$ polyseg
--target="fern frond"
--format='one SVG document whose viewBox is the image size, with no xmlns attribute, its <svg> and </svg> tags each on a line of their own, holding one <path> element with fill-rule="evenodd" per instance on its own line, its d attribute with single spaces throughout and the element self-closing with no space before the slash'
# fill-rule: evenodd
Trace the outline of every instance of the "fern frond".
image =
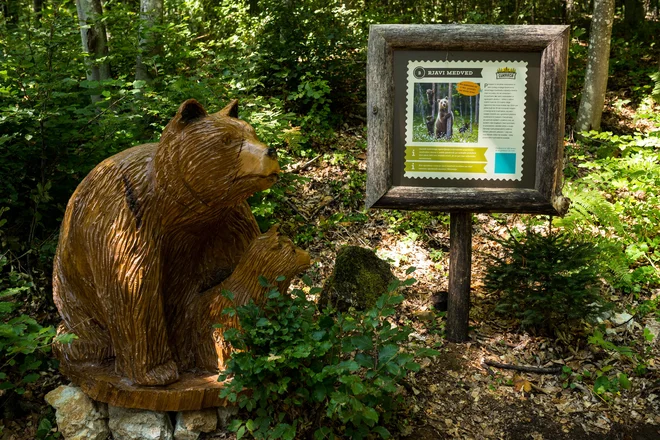
<svg viewBox="0 0 660 440">
<path fill-rule="evenodd" d="M 625 226 L 620 219 L 612 204 L 598 191 L 582 188 L 578 191 L 570 187 L 565 190 L 566 194 L 571 200 L 571 207 L 565 217 L 561 218 L 556 218 L 554 222 L 556 226 L 562 227 L 569 232 L 582 232 L 581 225 L 588 224 L 600 229 L 611 229 L 618 235 L 625 235 Z"/>
</svg>

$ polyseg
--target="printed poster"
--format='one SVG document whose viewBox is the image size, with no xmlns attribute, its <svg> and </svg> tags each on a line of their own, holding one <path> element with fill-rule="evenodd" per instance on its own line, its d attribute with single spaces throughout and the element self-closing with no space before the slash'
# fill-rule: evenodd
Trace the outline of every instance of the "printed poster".
<svg viewBox="0 0 660 440">
<path fill-rule="evenodd" d="M 525 103 L 527 77 L 527 61 L 410 61 L 408 65 L 405 158 L 404 176 L 408 178 L 441 178 L 521 181 L 522 176 Z"/>
</svg>

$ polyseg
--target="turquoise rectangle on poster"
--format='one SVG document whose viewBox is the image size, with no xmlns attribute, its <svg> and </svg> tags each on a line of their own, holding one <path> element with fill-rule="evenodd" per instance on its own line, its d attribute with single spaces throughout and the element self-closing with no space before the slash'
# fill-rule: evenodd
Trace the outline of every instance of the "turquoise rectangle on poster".
<svg viewBox="0 0 660 440">
<path fill-rule="evenodd" d="M 516 170 L 516 153 L 495 153 L 495 167 L 494 172 L 497 174 L 514 174 Z"/>
</svg>

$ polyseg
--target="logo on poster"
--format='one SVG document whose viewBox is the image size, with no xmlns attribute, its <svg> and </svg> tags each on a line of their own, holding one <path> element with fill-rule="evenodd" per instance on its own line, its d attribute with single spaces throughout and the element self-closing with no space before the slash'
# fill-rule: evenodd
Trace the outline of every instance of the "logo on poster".
<svg viewBox="0 0 660 440">
<path fill-rule="evenodd" d="M 415 78 L 420 79 L 424 77 L 426 72 L 424 68 L 420 66 L 414 69 L 413 74 Z"/>
<path fill-rule="evenodd" d="M 496 79 L 515 79 L 516 77 L 516 68 L 503 67 L 502 68 L 498 68 L 496 74 Z"/>
</svg>

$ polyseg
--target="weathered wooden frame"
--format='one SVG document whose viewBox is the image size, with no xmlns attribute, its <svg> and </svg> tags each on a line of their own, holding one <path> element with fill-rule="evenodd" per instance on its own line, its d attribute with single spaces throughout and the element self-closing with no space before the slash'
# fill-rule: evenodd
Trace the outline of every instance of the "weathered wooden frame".
<svg viewBox="0 0 660 440">
<path fill-rule="evenodd" d="M 569 35 L 569 26 L 434 25 L 371 25 L 369 37 L 367 71 L 367 100 L 368 142 L 366 207 L 454 212 L 513 212 L 562 214 L 568 209 L 568 200 L 561 196 L 563 168 L 563 146 Z M 536 171 L 534 188 L 478 188 L 393 186 L 393 165 L 392 161 L 394 120 L 394 77 L 393 52 L 399 50 L 509 52 L 541 52 Z"/>
</svg>

